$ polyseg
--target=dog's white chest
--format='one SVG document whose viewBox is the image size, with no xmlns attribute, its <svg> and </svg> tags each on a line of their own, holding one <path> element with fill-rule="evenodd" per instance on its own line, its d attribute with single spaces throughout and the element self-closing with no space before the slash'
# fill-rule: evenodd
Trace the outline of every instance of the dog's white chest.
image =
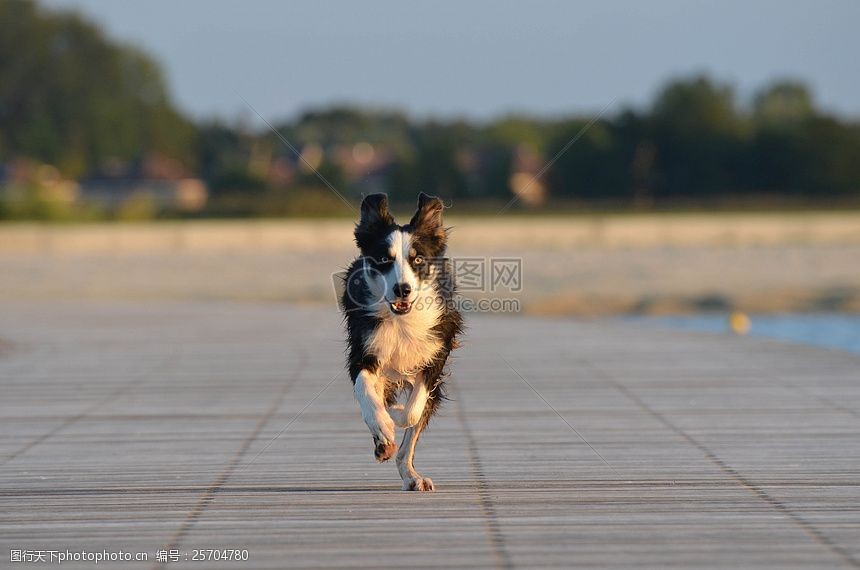
<svg viewBox="0 0 860 570">
<path fill-rule="evenodd" d="M 442 347 L 442 342 L 432 329 L 438 319 L 438 313 L 424 309 L 400 317 L 383 319 L 366 340 L 367 351 L 377 357 L 381 368 L 389 368 L 401 374 L 413 374 L 429 363 Z"/>
</svg>

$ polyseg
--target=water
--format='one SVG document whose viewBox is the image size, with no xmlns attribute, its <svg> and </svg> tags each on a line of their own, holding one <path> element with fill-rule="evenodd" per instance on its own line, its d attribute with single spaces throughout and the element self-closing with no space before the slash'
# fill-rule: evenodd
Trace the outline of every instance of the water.
<svg viewBox="0 0 860 570">
<path fill-rule="evenodd" d="M 860 315 L 830 313 L 822 314 L 750 315 L 751 323 L 749 335 L 844 350 L 860 354 Z M 705 315 L 662 317 L 632 317 L 635 322 L 684 330 L 729 333 L 728 315 L 723 314 Z"/>
</svg>

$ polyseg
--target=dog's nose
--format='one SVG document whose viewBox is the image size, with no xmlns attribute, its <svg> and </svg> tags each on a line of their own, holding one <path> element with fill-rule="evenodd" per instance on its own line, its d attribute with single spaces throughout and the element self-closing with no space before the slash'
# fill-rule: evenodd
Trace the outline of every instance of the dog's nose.
<svg viewBox="0 0 860 570">
<path fill-rule="evenodd" d="M 407 283 L 398 283 L 393 286 L 393 291 L 396 297 L 405 298 L 409 296 L 411 292 L 411 286 Z"/>
</svg>

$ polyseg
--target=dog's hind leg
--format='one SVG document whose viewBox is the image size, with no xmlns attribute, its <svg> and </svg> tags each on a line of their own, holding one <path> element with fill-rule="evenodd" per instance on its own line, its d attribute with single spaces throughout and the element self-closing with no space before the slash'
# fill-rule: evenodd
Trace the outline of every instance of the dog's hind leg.
<svg viewBox="0 0 860 570">
<path fill-rule="evenodd" d="M 422 422 L 406 429 L 396 459 L 398 470 L 402 480 L 402 489 L 405 491 L 434 491 L 434 485 L 431 479 L 423 476 L 416 472 L 413 465 L 415 448 L 424 425 Z"/>
<path fill-rule="evenodd" d="M 384 380 L 378 375 L 366 369 L 362 369 L 357 376 L 354 385 L 355 396 L 359 403 L 363 418 L 373 436 L 375 447 L 374 453 L 377 460 L 381 462 L 390 459 L 397 449 L 395 441 L 395 425 L 385 407 L 384 388 Z"/>
<path fill-rule="evenodd" d="M 420 474 L 414 469 L 414 456 L 417 443 L 422 432 L 426 427 L 431 417 L 438 407 L 440 395 L 438 389 L 431 390 L 430 398 L 426 400 L 420 419 L 417 424 L 406 429 L 396 459 L 397 467 L 403 483 L 401 488 L 405 491 L 435 491 L 433 480 Z"/>
</svg>

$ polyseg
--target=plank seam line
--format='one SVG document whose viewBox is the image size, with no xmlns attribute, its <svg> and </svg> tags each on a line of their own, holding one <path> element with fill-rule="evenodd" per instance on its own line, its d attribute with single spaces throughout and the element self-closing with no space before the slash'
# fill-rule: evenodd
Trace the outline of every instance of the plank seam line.
<svg viewBox="0 0 860 570">
<path fill-rule="evenodd" d="M 489 491 L 489 486 L 479 454 L 477 444 L 469 424 L 458 388 L 454 382 L 449 384 L 457 397 L 456 402 L 457 416 L 463 430 L 466 442 L 466 448 L 471 469 L 475 480 L 480 506 L 485 521 L 488 538 L 497 562 L 497 567 L 509 569 L 514 567 L 501 530 L 496 509 Z"/>
<path fill-rule="evenodd" d="M 829 550 L 843 561 L 852 566 L 860 568 L 860 562 L 847 551 L 835 543 L 814 525 L 792 510 L 782 502 L 769 495 L 766 491 L 741 474 L 718 456 L 706 446 L 677 426 L 667 418 L 649 406 L 630 389 L 616 380 L 592 363 L 582 360 L 585 365 L 630 399 L 640 408 L 697 449 L 723 472 L 731 478 L 740 486 L 775 510 L 786 516 L 799 527 L 816 542 Z"/>
<path fill-rule="evenodd" d="M 787 385 L 804 395 L 804 396 L 813 398 L 835 411 L 846 413 L 856 418 L 860 418 L 860 413 L 850 408 L 841 405 L 827 398 L 811 393 L 806 389 L 792 382 L 788 382 Z"/>
<path fill-rule="evenodd" d="M 139 374 L 113 391 L 104 398 L 75 415 L 67 419 L 52 429 L 26 444 L 2 460 L 1 465 L 5 465 L 16 458 L 44 442 L 63 430 L 85 418 L 98 409 L 123 395 L 133 388 L 146 383 L 156 374 L 164 370 L 175 361 L 181 351 L 181 346 L 175 349 L 157 365 L 151 369 Z"/>
<path fill-rule="evenodd" d="M 273 416 L 284 400 L 289 390 L 305 370 L 307 363 L 307 354 L 303 349 L 298 356 L 298 363 L 293 369 L 293 373 L 287 380 L 272 404 L 260 419 L 250 434 L 246 437 L 229 462 L 210 485 L 203 492 L 182 523 L 174 534 L 162 548 L 169 551 L 177 548 L 205 511 L 232 474 L 242 458 Z M 165 568 L 166 563 L 161 562 L 156 564 L 154 568 Z"/>
<path fill-rule="evenodd" d="M 12 488 L 0 488 L 0 498 L 100 496 L 108 497 L 141 494 L 178 494 L 204 490 L 210 486 L 191 485 L 163 486 L 157 483 L 149 486 L 124 487 L 74 488 L 55 487 L 50 489 Z M 585 483 L 581 480 L 573 479 L 556 479 L 552 481 L 541 481 L 541 490 L 551 493 L 560 488 L 566 489 L 575 484 L 581 490 L 621 490 L 643 488 L 692 488 L 708 490 L 719 489 L 738 485 L 733 481 L 690 480 L 623 481 L 606 484 Z M 313 486 L 259 485 L 225 485 L 221 487 L 220 492 L 245 493 L 301 493 L 312 491 L 323 493 L 342 493 L 350 491 L 340 486 L 334 485 L 327 487 Z M 770 487 L 860 487 L 860 482 L 855 481 L 837 482 L 828 482 L 817 484 L 801 482 L 767 481 L 758 485 Z M 537 492 L 530 486 L 518 486 L 510 483 L 505 490 L 512 492 Z M 853 512 L 855 507 L 840 507 L 849 512 Z M 454 486 L 448 483 L 445 488 L 449 490 Z M 465 483 L 469 488 L 473 488 L 472 483 Z M 837 507 L 826 507 L 831 510 Z"/>
</svg>

